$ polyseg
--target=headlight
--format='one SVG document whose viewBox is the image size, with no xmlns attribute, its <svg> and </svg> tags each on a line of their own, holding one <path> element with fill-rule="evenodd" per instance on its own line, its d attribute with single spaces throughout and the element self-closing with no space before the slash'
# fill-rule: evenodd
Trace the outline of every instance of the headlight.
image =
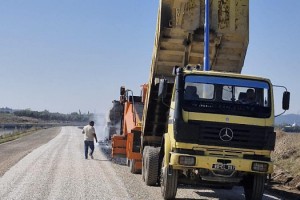
<svg viewBox="0 0 300 200">
<path fill-rule="evenodd" d="M 196 158 L 195 157 L 187 156 L 179 156 L 179 164 L 181 165 L 194 166 L 196 162 Z"/>
<path fill-rule="evenodd" d="M 268 170 L 268 166 L 270 166 L 266 163 L 253 162 L 252 165 L 252 171 L 263 172 L 267 172 Z"/>
</svg>

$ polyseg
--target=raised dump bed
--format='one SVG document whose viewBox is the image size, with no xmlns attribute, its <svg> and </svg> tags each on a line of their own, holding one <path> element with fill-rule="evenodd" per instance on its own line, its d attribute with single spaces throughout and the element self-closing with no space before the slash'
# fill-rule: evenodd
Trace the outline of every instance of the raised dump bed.
<svg viewBox="0 0 300 200">
<path fill-rule="evenodd" d="M 204 46 L 205 0 L 161 0 L 159 6 L 155 39 L 147 95 L 143 115 L 143 135 L 146 136 L 161 136 L 165 131 L 169 110 L 165 108 L 163 103 L 157 101 L 158 82 L 158 78 L 166 78 L 170 83 L 174 82 L 174 76 L 172 76 L 172 71 L 174 66 L 199 65 L 203 66 Z M 240 73 L 242 69 L 248 45 L 249 35 L 249 0 L 210 0 L 210 62 L 211 70 L 229 72 Z M 170 99 L 166 99 L 165 102 L 170 102 Z M 171 97 L 171 90 L 168 97 Z M 144 137 L 144 141 L 148 139 Z"/>
</svg>

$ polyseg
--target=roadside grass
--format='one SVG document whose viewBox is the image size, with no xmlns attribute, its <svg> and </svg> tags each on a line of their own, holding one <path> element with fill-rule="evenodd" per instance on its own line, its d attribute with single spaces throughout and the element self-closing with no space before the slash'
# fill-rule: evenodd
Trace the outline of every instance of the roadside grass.
<svg viewBox="0 0 300 200">
<path fill-rule="evenodd" d="M 17 116 L 13 114 L 9 113 L 0 113 L 0 120 L 1 124 L 14 123 L 38 123 L 39 121 L 40 120 L 35 118 L 29 117 L 23 117 Z"/>
<path fill-rule="evenodd" d="M 300 133 L 289 133 L 277 132 L 277 139 L 274 153 L 272 154 L 272 158 L 274 162 L 275 165 L 284 170 L 290 173 L 294 176 L 300 176 Z"/>
<path fill-rule="evenodd" d="M 27 130 L 24 130 L 11 133 L 1 135 L 0 138 L 0 144 L 7 142 L 12 141 L 24 136 L 29 135 L 42 128 L 33 127 L 35 128 L 31 128 Z"/>
<path fill-rule="evenodd" d="M 294 177 L 298 175 L 299 177 L 300 175 L 300 171 L 299 173 L 300 165 L 300 160 L 299 158 L 295 159 L 294 156 L 292 157 L 287 159 L 281 160 L 274 160 L 275 165 L 288 172 Z"/>
</svg>

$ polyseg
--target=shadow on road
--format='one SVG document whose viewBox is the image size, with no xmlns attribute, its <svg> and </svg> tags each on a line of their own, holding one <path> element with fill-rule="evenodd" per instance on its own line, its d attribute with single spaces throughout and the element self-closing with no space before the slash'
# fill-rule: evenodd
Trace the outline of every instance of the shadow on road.
<svg viewBox="0 0 300 200">
<path fill-rule="evenodd" d="M 286 200 L 300 200 L 300 194 L 292 191 L 286 191 L 281 189 L 281 190 L 274 188 L 269 185 L 270 186 L 267 186 L 266 190 L 269 192 L 285 197 L 286 197 Z"/>
<path fill-rule="evenodd" d="M 99 161 L 106 161 L 110 162 L 112 160 L 106 159 L 94 159 L 92 160 Z"/>
</svg>

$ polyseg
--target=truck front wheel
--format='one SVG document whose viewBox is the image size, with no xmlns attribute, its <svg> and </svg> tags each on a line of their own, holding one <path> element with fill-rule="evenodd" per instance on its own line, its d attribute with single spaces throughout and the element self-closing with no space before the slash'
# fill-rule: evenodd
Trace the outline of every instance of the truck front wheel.
<svg viewBox="0 0 300 200">
<path fill-rule="evenodd" d="M 164 166 L 164 158 L 161 165 L 162 166 L 161 169 L 160 182 L 162 195 L 165 200 L 172 199 L 174 199 L 176 195 L 177 191 L 177 190 L 178 170 L 175 170 L 171 168 L 168 166 Z"/>
<path fill-rule="evenodd" d="M 251 175 L 246 177 L 243 184 L 244 188 L 245 198 L 247 200 L 257 200 L 262 199 L 264 191 L 264 186 L 266 178 L 265 175 L 255 174 L 256 175 Z"/>
</svg>

